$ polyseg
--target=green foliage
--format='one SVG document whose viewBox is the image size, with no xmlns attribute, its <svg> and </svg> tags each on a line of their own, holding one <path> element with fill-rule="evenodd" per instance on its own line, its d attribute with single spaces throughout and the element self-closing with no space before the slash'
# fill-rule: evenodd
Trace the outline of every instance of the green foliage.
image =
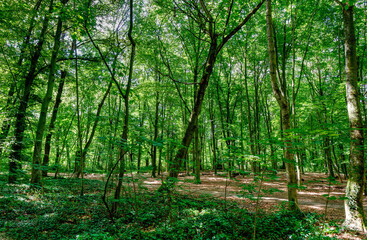
<svg viewBox="0 0 367 240">
<path fill-rule="evenodd" d="M 28 183 L 39 110 L 45 92 L 56 19 L 60 15 L 65 25 L 55 77 L 58 83 L 61 71 L 68 72 L 51 143 L 50 162 L 48 166 L 33 165 L 34 169 L 54 171 L 56 166 L 70 173 L 77 163 L 79 146 L 77 128 L 81 130 L 81 142 L 86 143 L 96 119 L 100 120 L 86 155 L 84 172 L 109 172 L 123 149 L 128 151 L 123 162 L 129 174 L 137 169 L 141 172 L 152 172 L 153 151 L 160 162 L 159 169 L 164 172 L 175 159 L 176 150 L 182 146 L 182 137 L 189 120 L 198 85 L 190 84 L 199 80 L 204 73 L 211 36 L 207 34 L 209 26 L 204 5 L 213 17 L 215 31 L 221 40 L 237 26 L 258 1 L 134 0 L 134 37 L 137 43 L 129 105 L 129 132 L 127 141 L 120 140 L 127 111 L 116 86 L 126 87 L 129 69 L 131 45 L 127 38 L 129 19 L 129 0 L 88 1 L 75 0 L 62 7 L 61 1 L 55 1 L 40 58 L 34 71 L 35 79 L 31 89 L 24 128 L 23 149 L 18 161 L 23 166 L 15 170 L 18 186 L 4 184 L 8 176 L 0 174 L 0 229 L 13 239 L 135 239 L 139 237 L 145 239 L 234 239 L 251 238 L 254 226 L 254 216 L 235 205 L 227 210 L 224 203 L 205 196 L 190 198 L 174 193 L 170 181 L 155 195 L 143 192 L 139 193 L 135 202 L 130 187 L 124 188 L 115 224 L 109 221 L 100 199 L 105 184 L 98 181 L 85 180 L 86 197 L 79 197 L 81 180 L 43 178 L 43 184 L 29 187 Z M 294 164 L 306 171 L 325 171 L 326 150 L 331 150 L 331 157 L 337 168 L 348 167 L 350 150 L 349 127 L 345 102 L 344 63 L 342 7 L 332 1 L 282 1 L 273 1 L 274 19 L 274 37 L 276 41 L 278 65 L 277 72 L 285 96 L 291 104 L 292 129 L 282 132 L 279 108 L 273 95 L 269 78 L 265 12 L 264 5 L 251 19 L 226 45 L 218 54 L 197 125 L 202 169 L 228 170 L 233 175 L 249 175 L 252 163 L 273 173 L 282 162 Z M 1 17 L 0 22 L 0 112 L 0 172 L 9 170 L 9 159 L 14 143 L 17 110 L 35 52 L 50 1 L 22 0 L 12 1 L 0 0 Z M 317 216 L 292 216 L 283 209 L 276 213 L 261 215 L 257 222 L 257 237 L 267 239 L 296 238 L 323 238 L 315 224 Z M 347 11 L 353 4 L 357 40 L 358 82 L 361 88 L 361 106 L 366 116 L 366 4 L 353 0 L 340 0 Z M 257 175 L 253 183 L 243 185 L 242 197 L 255 201 L 261 200 L 261 194 L 280 191 L 274 188 L 266 189 L 259 188 L 259 182 L 276 178 L 274 174 L 264 176 Z M 300 161 L 284 159 L 284 133 L 292 140 L 292 152 Z M 116 80 L 97 118 L 96 111 L 108 84 L 112 81 L 110 69 Z M 194 150 L 188 146 L 188 153 L 183 160 L 188 170 L 193 166 Z M 80 101 L 78 125 L 75 93 L 77 76 L 79 80 Z M 135 184 L 137 180 L 126 176 L 125 184 Z M 86 28 L 99 47 L 92 46 Z M 325 200 L 336 200 L 335 196 L 324 194 Z M 304 186 L 288 186 L 302 190 Z M 336 184 L 330 178 L 328 184 Z M 9 132 L 4 131 L 9 123 Z M 225 178 L 229 174 L 220 172 Z"/>
<path fill-rule="evenodd" d="M 25 185 L 10 186 L 1 181 L 1 186 L 4 197 L 0 198 L 0 230 L 4 235 L 13 239 L 138 239 L 140 234 L 141 239 L 253 239 L 254 215 L 236 204 L 236 203 L 213 199 L 207 196 L 193 197 L 176 193 L 158 193 L 153 194 L 140 190 L 136 195 L 137 203 L 130 194 L 132 190 L 127 190 L 126 194 L 119 200 L 120 209 L 117 213 L 114 223 L 109 220 L 104 206 L 98 193 L 103 188 L 103 183 L 96 180 L 85 180 L 85 196 L 79 197 L 80 180 L 66 179 L 50 179 L 44 182 L 44 194 Z M 328 239 L 322 235 L 322 231 L 330 233 L 337 231 L 335 224 L 324 226 L 322 230 L 317 225 L 320 217 L 314 214 L 304 214 L 291 212 L 282 207 L 276 212 L 271 214 L 261 213 L 257 220 L 256 239 L 319 239 Z M 16 189 L 15 193 L 10 190 Z"/>
</svg>

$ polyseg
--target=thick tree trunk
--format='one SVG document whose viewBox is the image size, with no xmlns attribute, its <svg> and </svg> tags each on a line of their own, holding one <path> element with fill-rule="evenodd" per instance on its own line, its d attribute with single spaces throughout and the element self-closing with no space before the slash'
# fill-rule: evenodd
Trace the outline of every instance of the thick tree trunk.
<svg viewBox="0 0 367 240">
<path fill-rule="evenodd" d="M 289 206 L 291 210 L 299 210 L 297 196 L 297 181 L 296 170 L 293 158 L 293 155 L 291 151 L 292 147 L 292 143 L 288 136 L 289 134 L 288 132 L 291 128 L 290 114 L 289 107 L 289 103 L 285 96 L 283 92 L 279 87 L 278 81 L 276 73 L 276 55 L 274 42 L 273 35 L 273 26 L 271 4 L 271 0 L 267 0 L 266 6 L 267 6 L 266 16 L 267 22 L 267 32 L 268 46 L 270 66 L 270 73 L 272 89 L 276 99 L 280 107 L 281 113 L 281 117 L 284 134 L 285 156 L 285 161 L 287 176 L 287 182 L 288 196 Z"/>
<path fill-rule="evenodd" d="M 31 88 L 36 75 L 36 69 L 38 61 L 41 55 L 42 48 L 44 43 L 49 21 L 53 8 L 53 0 L 51 0 L 49 7 L 49 14 L 46 15 L 43 21 L 42 29 L 38 41 L 35 52 L 31 58 L 29 71 L 25 78 L 23 93 L 20 97 L 20 102 L 16 116 L 15 126 L 14 133 L 15 138 L 14 142 L 11 147 L 11 152 L 9 158 L 9 177 L 8 179 L 9 183 L 14 183 L 16 182 L 19 169 L 21 166 L 22 157 L 23 141 L 24 133 L 26 126 L 25 119 L 26 121 L 26 111 L 28 106 L 28 102 L 31 91 Z"/>
<path fill-rule="evenodd" d="M 0 157 L 2 154 L 3 148 L 2 146 L 8 136 L 11 124 L 11 119 L 13 118 L 14 114 L 12 110 L 18 99 L 18 97 L 14 97 L 15 92 L 16 88 L 16 84 L 19 76 L 19 74 L 15 74 L 13 81 L 12 81 L 8 92 L 6 105 L 4 109 L 7 116 L 3 123 L 1 128 L 0 139 Z M 26 49 L 29 45 L 32 33 L 35 26 L 35 20 L 38 14 L 38 10 L 43 0 L 37 0 L 36 4 L 32 10 L 32 15 L 30 21 L 29 27 L 24 38 L 24 41 L 21 46 L 19 59 L 17 63 L 18 72 L 22 72 L 21 69 L 23 62 Z"/>
<path fill-rule="evenodd" d="M 346 92 L 347 106 L 350 128 L 350 152 L 349 161 L 350 165 L 349 170 L 349 178 L 347 183 L 346 192 L 345 209 L 346 217 L 343 224 L 346 228 L 366 231 L 366 221 L 363 206 L 363 195 L 365 180 L 365 171 L 364 167 L 365 163 L 364 154 L 364 144 L 363 125 L 361 113 L 359 94 L 359 90 L 357 82 L 357 75 L 358 71 L 356 57 L 356 42 L 353 15 L 354 9 L 354 5 L 346 5 L 342 4 L 343 8 L 345 43 L 345 63 L 346 85 Z"/>
<path fill-rule="evenodd" d="M 293 153 L 291 151 L 292 147 L 292 143 L 290 139 L 288 139 L 288 134 L 287 132 L 283 135 L 285 135 L 285 141 L 284 139 L 285 145 L 285 163 L 287 175 L 287 184 L 288 196 L 289 206 L 291 210 L 294 210 L 298 211 L 299 210 L 297 194 L 297 180 L 296 169 L 293 157 Z M 287 104 L 286 110 L 283 105 L 283 108 L 281 109 L 282 115 L 284 132 L 291 129 L 290 125 L 290 121 L 289 108 Z"/>
<path fill-rule="evenodd" d="M 200 114 L 202 105 L 204 98 L 206 89 L 208 85 L 210 76 L 213 70 L 214 65 L 216 60 L 217 52 L 217 36 L 215 36 L 211 43 L 207 60 L 203 75 L 199 83 L 197 94 L 193 108 L 191 114 L 188 125 L 186 129 L 184 137 L 182 141 L 182 147 L 178 151 L 170 168 L 169 177 L 177 178 L 182 161 L 187 153 L 195 131 L 197 127 L 198 118 Z"/>
<path fill-rule="evenodd" d="M 200 176 L 201 172 L 200 166 L 201 164 L 200 152 L 199 141 L 199 126 L 198 126 L 195 131 L 194 136 L 193 156 L 193 165 L 195 178 L 194 183 L 197 184 L 201 184 Z M 199 62 L 198 58 L 200 49 L 196 49 L 196 58 L 194 70 L 194 83 L 197 83 L 198 77 L 198 66 Z M 193 99 L 194 97 L 194 103 L 197 96 L 197 85 L 194 85 L 194 94 Z M 200 48 L 201 42 L 201 40 L 198 45 L 198 48 Z"/>
<path fill-rule="evenodd" d="M 226 36 L 223 39 L 219 44 L 217 42 L 220 34 L 216 33 L 214 20 L 210 13 L 207 9 L 203 0 L 200 0 L 200 5 L 203 10 L 207 20 L 208 30 L 208 34 L 210 38 L 210 46 L 205 66 L 203 70 L 203 74 L 199 83 L 196 97 L 187 128 L 186 129 L 182 142 L 182 147 L 178 151 L 176 155 L 173 160 L 172 164 L 170 165 L 169 178 L 177 178 L 183 160 L 187 153 L 193 137 L 194 133 L 198 126 L 198 118 L 200 114 L 202 105 L 204 98 L 206 89 L 208 85 L 210 77 L 213 71 L 214 66 L 218 54 L 225 44 L 240 30 L 257 11 L 262 5 L 265 0 L 263 0 L 246 16 L 242 22 L 238 25 Z"/>
</svg>

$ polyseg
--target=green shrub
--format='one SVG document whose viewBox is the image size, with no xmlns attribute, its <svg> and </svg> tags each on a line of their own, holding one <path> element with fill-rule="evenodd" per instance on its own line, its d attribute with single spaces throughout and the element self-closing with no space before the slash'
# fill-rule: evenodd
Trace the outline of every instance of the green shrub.
<svg viewBox="0 0 367 240">
<path fill-rule="evenodd" d="M 101 200 L 101 190 L 103 183 L 96 180 L 85 181 L 85 195 L 80 198 L 80 181 L 72 179 L 46 179 L 45 184 L 45 191 L 43 195 L 37 190 L 31 190 L 23 185 L 15 188 L 14 193 L 7 192 L 5 196 L 0 199 L 0 231 L 11 239 L 99 239 L 138 239 L 140 234 L 140 239 L 173 239 L 252 239 L 254 234 L 255 214 L 243 209 L 233 202 L 226 202 L 203 196 L 195 197 L 173 193 L 157 193 L 153 194 L 142 191 L 135 196 L 131 193 L 126 193 L 119 201 L 120 206 L 113 223 L 108 217 L 106 209 Z M 314 214 L 295 213 L 281 208 L 277 212 L 270 214 L 260 212 L 256 217 L 256 239 L 328 239 L 323 233 L 334 233 L 338 231 L 337 225 L 331 223 L 322 229 L 316 224 L 321 216 Z M 110 204 L 113 199 L 109 199 Z"/>
</svg>

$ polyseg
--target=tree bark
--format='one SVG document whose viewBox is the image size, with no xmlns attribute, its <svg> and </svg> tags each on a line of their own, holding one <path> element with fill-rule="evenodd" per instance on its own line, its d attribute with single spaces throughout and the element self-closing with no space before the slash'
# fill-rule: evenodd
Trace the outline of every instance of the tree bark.
<svg viewBox="0 0 367 240">
<path fill-rule="evenodd" d="M 346 192 L 345 209 L 346 217 L 343 224 L 346 228 L 358 230 L 362 231 L 366 231 L 366 222 L 363 204 L 363 194 L 365 182 L 365 171 L 364 167 L 365 163 L 364 154 L 364 140 L 362 116 L 360 107 L 359 90 L 357 80 L 358 71 L 356 55 L 356 42 L 353 16 L 354 10 L 354 6 L 349 4 L 349 2 L 342 4 L 339 2 L 342 6 L 344 22 L 345 46 L 345 64 L 346 86 L 346 92 L 347 106 L 350 129 L 350 135 L 349 178 L 347 183 Z"/>
<path fill-rule="evenodd" d="M 58 111 L 61 102 L 61 98 L 67 72 L 65 70 L 61 71 L 61 79 L 59 84 L 56 98 L 52 113 L 51 119 L 48 130 L 48 133 L 46 137 L 45 142 L 44 152 L 43 161 L 42 176 L 47 177 L 48 168 L 49 162 L 49 157 L 51 146 L 51 141 Z"/>
<path fill-rule="evenodd" d="M 159 110 L 160 101 L 159 100 L 159 93 L 157 89 L 156 94 L 155 110 L 154 129 L 154 134 L 153 139 L 154 143 L 152 146 L 152 177 L 154 178 L 156 177 L 157 165 L 157 146 L 156 142 L 158 138 L 158 132 Z M 158 79 L 158 76 L 157 77 Z"/>
<path fill-rule="evenodd" d="M 209 105 L 209 112 L 211 127 L 211 137 L 212 143 L 213 161 L 212 161 L 214 173 L 217 174 L 217 142 L 215 136 L 215 128 L 214 119 L 213 98 L 211 98 Z"/>
<path fill-rule="evenodd" d="M 202 105 L 204 98 L 206 89 L 208 85 L 210 76 L 213 70 L 214 65 L 216 60 L 217 52 L 217 35 L 214 35 L 211 43 L 207 59 L 206 64 L 203 75 L 200 81 L 197 94 L 193 108 L 190 117 L 188 125 L 186 129 L 185 134 L 182 141 L 182 147 L 178 151 L 170 168 L 169 177 L 177 178 L 182 161 L 187 153 L 195 131 L 196 131 L 198 118 L 200 114 Z"/>
<path fill-rule="evenodd" d="M 187 128 L 186 129 L 182 142 L 182 147 L 178 151 L 172 162 L 171 167 L 169 173 L 169 178 L 177 178 L 180 168 L 182 161 L 187 153 L 189 147 L 191 143 L 194 133 L 197 128 L 198 118 L 200 114 L 202 105 L 204 98 L 206 89 L 208 85 L 210 77 L 213 71 L 214 66 L 218 54 L 225 44 L 240 30 L 257 11 L 262 5 L 265 0 L 262 0 L 246 17 L 242 22 L 238 25 L 227 35 L 223 39 L 219 44 L 217 42 L 219 38 L 219 34 L 215 32 L 215 23 L 213 18 L 210 13 L 207 9 L 203 0 L 200 0 L 200 5 L 203 10 L 207 20 L 208 30 L 208 34 L 210 38 L 210 45 L 206 62 L 201 79 L 199 83 L 196 97 Z"/>
<path fill-rule="evenodd" d="M 291 128 L 291 123 L 289 107 L 289 103 L 283 92 L 279 87 L 278 81 L 276 73 L 276 55 L 274 42 L 273 35 L 273 26 L 271 4 L 271 0 L 267 0 L 266 4 L 267 8 L 266 14 L 267 26 L 267 35 L 269 56 L 270 68 L 270 73 L 272 89 L 281 111 L 281 116 L 282 124 L 284 132 L 285 158 L 285 162 L 287 175 L 287 184 L 288 194 L 289 208 L 292 210 L 299 210 L 297 196 L 297 180 L 295 166 L 292 151 L 291 153 L 292 145 L 291 141 L 289 138 L 289 131 Z"/>
<path fill-rule="evenodd" d="M 128 80 L 124 97 L 125 111 L 124 124 L 123 128 L 122 139 L 123 145 L 127 144 L 128 137 L 129 117 L 129 96 L 131 88 L 133 74 L 133 70 L 135 55 L 135 50 L 136 44 L 132 36 L 133 24 L 133 0 L 130 0 L 129 6 L 130 16 L 130 21 L 128 33 L 128 37 L 131 44 L 131 50 L 129 67 L 129 71 Z M 124 171 L 124 167 L 121 171 L 121 166 L 119 176 L 117 188 L 116 188 L 114 197 L 115 201 L 112 207 L 112 213 L 116 213 L 118 208 L 118 200 L 120 199 L 120 195 L 122 184 L 122 179 Z M 127 151 L 126 146 L 120 146 L 120 157 L 119 161 L 123 161 L 123 158 Z M 124 162 L 120 165 L 124 166 Z"/>
<path fill-rule="evenodd" d="M 46 94 L 42 102 L 41 110 L 36 132 L 32 164 L 31 179 L 31 184 L 40 184 L 41 176 L 42 142 L 43 140 L 49 103 L 51 102 L 54 85 L 55 80 L 56 66 L 56 61 L 60 46 L 61 39 L 61 35 L 63 22 L 61 16 L 58 16 L 57 28 L 54 40 L 54 46 L 52 52 L 50 68 Z M 64 6 L 68 0 L 63 0 L 62 3 Z"/>
<path fill-rule="evenodd" d="M 40 58 L 50 18 L 53 8 L 53 0 L 50 1 L 48 14 L 45 17 L 43 21 L 42 28 L 35 51 L 31 58 L 29 70 L 25 78 L 24 85 L 23 93 L 20 97 L 20 102 L 16 116 L 15 126 L 14 133 L 15 138 L 14 142 L 11 147 L 11 152 L 9 158 L 9 172 L 8 183 L 15 183 L 17 179 L 18 172 L 21 167 L 21 162 L 23 159 L 22 155 L 23 145 L 23 141 L 24 133 L 26 126 L 25 119 L 26 121 L 26 111 L 28 106 L 28 102 L 31 90 L 32 85 L 36 75 L 36 69 L 39 58 Z"/>
<path fill-rule="evenodd" d="M 14 97 L 15 92 L 16 88 L 16 84 L 18 80 L 18 74 L 15 74 L 14 78 L 11 84 L 8 92 L 6 105 L 4 109 L 7 115 L 7 117 L 4 121 L 1 128 L 0 139 L 0 158 L 3 150 L 2 146 L 8 136 L 11 124 L 11 119 L 13 118 L 14 114 L 12 111 L 14 105 L 16 104 L 18 97 Z M 24 41 L 21 46 L 19 59 L 17 63 L 18 72 L 22 72 L 21 69 L 23 62 L 26 49 L 29 45 L 32 33 L 35 26 L 35 20 L 38 14 L 38 10 L 43 0 L 38 0 L 32 10 L 32 15 L 30 21 L 29 27 L 24 38 Z"/>
</svg>

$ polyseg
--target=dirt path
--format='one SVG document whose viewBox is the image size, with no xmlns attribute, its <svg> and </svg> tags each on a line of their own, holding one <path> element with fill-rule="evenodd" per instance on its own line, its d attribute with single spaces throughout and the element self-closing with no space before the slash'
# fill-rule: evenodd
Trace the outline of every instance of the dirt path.
<svg viewBox="0 0 367 240">
<path fill-rule="evenodd" d="M 244 196 L 244 192 L 241 185 L 247 186 L 252 185 L 256 191 L 252 195 L 256 197 L 256 193 L 261 185 L 262 192 L 260 202 L 260 208 L 264 210 L 272 210 L 280 203 L 287 201 L 286 182 L 286 177 L 285 173 L 278 173 L 278 179 L 270 179 L 264 178 L 262 183 L 253 183 L 253 177 L 245 177 L 237 176 L 235 180 L 230 180 L 223 176 L 206 172 L 201 177 L 202 184 L 193 184 L 194 177 L 181 174 L 178 180 L 178 191 L 194 195 L 204 195 L 226 199 L 235 201 L 240 203 L 251 211 L 254 209 L 255 202 Z M 346 182 L 344 179 L 343 183 L 329 184 L 324 174 L 316 173 L 308 173 L 303 176 L 303 181 L 304 189 L 300 189 L 298 192 L 299 205 L 302 211 L 316 212 L 320 214 L 325 214 L 326 209 L 326 218 L 334 220 L 345 218 L 343 198 L 345 191 Z M 152 178 L 147 174 L 143 174 L 140 178 L 143 185 L 152 190 L 157 189 L 161 184 L 162 179 L 156 178 Z M 367 208 L 367 196 L 363 202 Z M 269 193 L 273 189 L 282 191 Z M 327 201 L 327 196 L 332 197 Z"/>
<path fill-rule="evenodd" d="M 210 198 L 219 198 L 237 202 L 250 211 L 254 211 L 256 206 L 256 201 L 244 197 L 243 185 L 247 187 L 253 186 L 257 191 L 261 185 L 262 192 L 262 196 L 259 202 L 258 208 L 267 211 L 273 211 L 277 210 L 280 203 L 287 203 L 287 191 L 286 176 L 284 172 L 279 172 L 276 179 L 272 179 L 264 178 L 261 183 L 254 183 L 252 176 L 243 177 L 239 176 L 232 180 L 228 179 L 223 172 L 217 176 L 211 172 L 204 172 L 201 178 L 202 184 L 193 184 L 195 177 L 182 174 L 179 175 L 177 186 L 177 191 L 187 195 L 192 195 L 197 196 L 204 195 Z M 343 196 L 344 198 L 346 181 L 329 184 L 324 173 L 307 173 L 302 176 L 304 188 L 298 190 L 299 207 L 303 212 L 314 212 L 320 214 L 326 214 L 326 219 L 333 220 L 337 220 L 340 224 L 345 217 Z M 137 184 L 147 188 L 151 191 L 156 190 L 161 184 L 164 177 L 151 178 L 149 173 L 131 175 L 130 173 L 126 175 L 138 179 Z M 367 239 L 367 235 L 364 234 L 342 233 L 335 235 L 339 239 L 345 239 L 356 240 Z M 104 180 L 104 175 L 96 174 L 86 175 L 86 178 Z M 367 197 L 364 197 L 364 202 L 365 210 L 367 207 Z M 270 193 L 271 189 L 280 191 Z M 327 201 L 326 196 L 333 198 Z M 258 196 L 254 192 L 253 197 Z"/>
</svg>

